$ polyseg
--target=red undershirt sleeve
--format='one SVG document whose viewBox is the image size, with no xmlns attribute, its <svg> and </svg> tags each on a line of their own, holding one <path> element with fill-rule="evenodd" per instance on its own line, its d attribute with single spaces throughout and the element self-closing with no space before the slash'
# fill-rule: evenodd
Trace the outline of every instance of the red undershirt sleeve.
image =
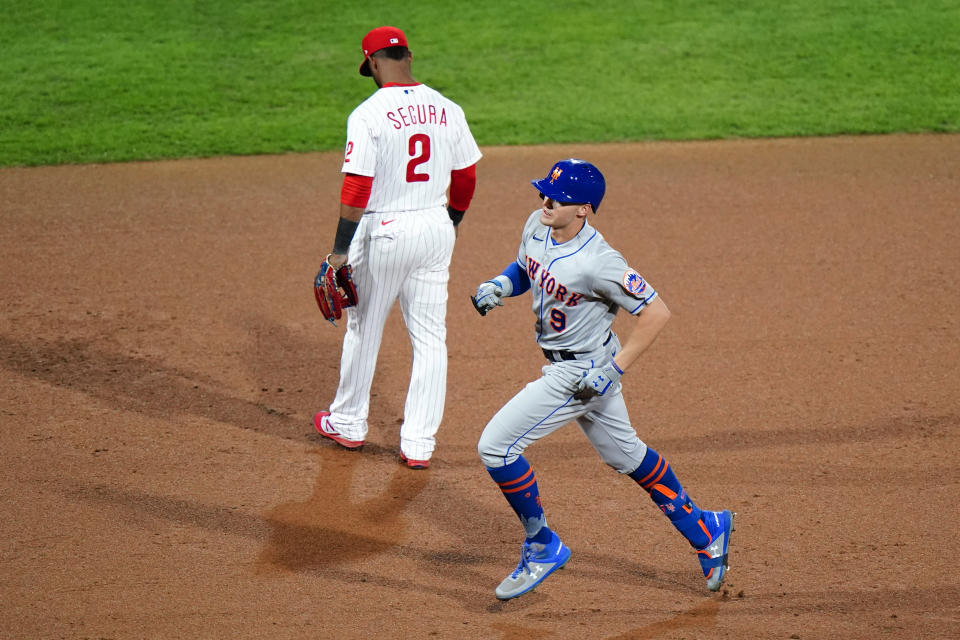
<svg viewBox="0 0 960 640">
<path fill-rule="evenodd" d="M 474 194 L 476 183 L 476 164 L 462 169 L 451 171 L 451 182 L 449 192 L 449 206 L 458 211 L 467 211 Z"/>
<path fill-rule="evenodd" d="M 341 191 L 340 201 L 345 205 L 358 208 L 365 208 L 368 203 L 370 197 L 373 177 L 363 176 L 349 173 L 345 174 Z"/>
</svg>

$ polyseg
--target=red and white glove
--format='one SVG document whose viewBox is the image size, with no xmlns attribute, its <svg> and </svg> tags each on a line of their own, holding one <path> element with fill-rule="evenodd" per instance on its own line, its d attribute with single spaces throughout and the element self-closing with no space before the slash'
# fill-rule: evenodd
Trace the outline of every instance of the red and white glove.
<svg viewBox="0 0 960 640">
<path fill-rule="evenodd" d="M 328 320 L 335 325 L 335 320 L 342 317 L 342 309 L 357 305 L 358 299 L 357 291 L 352 276 L 352 267 L 347 263 L 336 269 L 328 263 L 329 255 L 323 262 L 314 282 L 314 291 L 317 304 L 324 318 Z"/>
</svg>

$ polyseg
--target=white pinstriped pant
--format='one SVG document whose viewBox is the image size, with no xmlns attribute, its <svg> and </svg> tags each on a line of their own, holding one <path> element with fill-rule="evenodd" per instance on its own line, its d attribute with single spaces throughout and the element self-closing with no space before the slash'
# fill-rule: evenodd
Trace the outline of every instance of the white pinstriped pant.
<svg viewBox="0 0 960 640">
<path fill-rule="evenodd" d="M 443 415 L 446 390 L 447 356 L 445 324 L 449 267 L 455 240 L 454 228 L 444 207 L 429 210 L 394 213 L 368 213 L 363 216 L 350 247 L 349 258 L 358 292 L 358 305 L 347 310 L 347 329 L 343 343 L 338 391 L 330 408 L 332 425 L 348 439 L 365 440 L 368 430 L 369 397 L 385 322 L 395 301 L 399 299 L 403 316 L 412 344 L 411 376 L 400 434 L 401 451 L 410 459 L 429 460 L 435 447 L 435 436 Z"/>
</svg>

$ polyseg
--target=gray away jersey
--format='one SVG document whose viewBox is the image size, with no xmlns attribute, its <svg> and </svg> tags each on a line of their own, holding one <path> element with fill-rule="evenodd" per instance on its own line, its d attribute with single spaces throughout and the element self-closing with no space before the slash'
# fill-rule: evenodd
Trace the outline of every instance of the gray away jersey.
<svg viewBox="0 0 960 640">
<path fill-rule="evenodd" d="M 550 228 L 540 223 L 540 208 L 531 214 L 524 227 L 517 262 L 531 280 L 532 307 L 537 319 L 535 327 L 538 344 L 545 349 L 587 352 L 599 349 L 607 337 L 618 309 L 622 308 L 632 314 L 637 314 L 658 295 L 656 291 L 634 270 L 630 268 L 623 256 L 606 242 L 602 235 L 587 222 L 575 238 L 558 245 L 550 238 Z"/>
</svg>

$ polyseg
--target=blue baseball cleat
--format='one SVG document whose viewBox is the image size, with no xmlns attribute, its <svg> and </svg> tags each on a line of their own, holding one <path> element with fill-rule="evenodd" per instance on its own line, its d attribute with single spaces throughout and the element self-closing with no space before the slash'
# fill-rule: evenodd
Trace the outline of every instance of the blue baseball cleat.
<svg viewBox="0 0 960 640">
<path fill-rule="evenodd" d="M 515 570 L 496 587 L 496 595 L 498 599 L 504 600 L 514 598 L 529 592 L 556 570 L 562 568 L 569 559 L 571 554 L 570 549 L 564 545 L 555 532 L 551 532 L 552 538 L 549 543 L 525 542 L 522 546 L 521 559 Z"/>
<path fill-rule="evenodd" d="M 702 511 L 702 518 L 711 536 L 710 543 L 697 551 L 699 561 L 707 582 L 707 588 L 712 591 L 718 591 L 729 568 L 727 563 L 729 542 L 731 533 L 734 529 L 733 520 L 735 515 L 728 510 L 718 511 Z"/>
</svg>

